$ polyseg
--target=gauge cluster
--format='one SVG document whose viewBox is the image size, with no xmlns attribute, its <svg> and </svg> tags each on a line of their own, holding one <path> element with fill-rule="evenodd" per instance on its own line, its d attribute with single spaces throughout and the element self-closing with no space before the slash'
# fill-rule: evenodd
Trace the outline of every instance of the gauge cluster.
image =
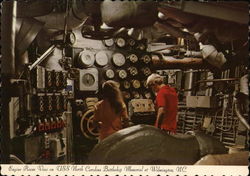
<svg viewBox="0 0 250 176">
<path fill-rule="evenodd" d="M 79 70 L 79 77 L 76 81 L 76 88 L 77 94 L 83 97 L 87 97 L 93 92 L 97 93 L 100 88 L 102 83 L 107 80 L 114 80 L 120 83 L 120 87 L 125 99 L 128 103 L 131 99 L 146 98 L 151 98 L 151 93 L 146 87 L 145 83 L 147 78 L 154 70 L 151 63 L 152 61 L 151 53 L 147 52 L 147 40 L 143 39 L 141 40 L 137 40 L 127 35 L 120 35 L 113 38 L 103 40 L 101 47 L 96 45 L 80 48 L 82 47 L 73 48 L 74 67 Z"/>
</svg>

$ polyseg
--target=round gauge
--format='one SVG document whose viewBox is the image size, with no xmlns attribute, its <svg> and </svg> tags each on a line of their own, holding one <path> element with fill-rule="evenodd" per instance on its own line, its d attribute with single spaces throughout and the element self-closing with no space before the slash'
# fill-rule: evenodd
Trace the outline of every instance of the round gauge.
<svg viewBox="0 0 250 176">
<path fill-rule="evenodd" d="M 99 66 L 104 66 L 108 64 L 108 55 L 105 53 L 107 52 L 101 51 L 97 53 L 95 57 L 97 58 L 95 60 L 96 62 Z"/>
<path fill-rule="evenodd" d="M 150 63 L 151 61 L 151 59 L 149 55 L 145 55 L 142 57 L 142 61 L 146 64 Z"/>
<path fill-rule="evenodd" d="M 140 99 L 140 95 L 137 91 L 133 91 L 132 93 L 133 97 L 138 99 L 139 97 Z"/>
<path fill-rule="evenodd" d="M 125 80 L 125 82 L 124 80 L 122 84 L 125 89 L 129 89 L 131 85 L 130 82 Z"/>
<path fill-rule="evenodd" d="M 127 72 L 124 70 L 119 70 L 118 73 L 119 78 L 124 79 L 127 77 Z"/>
<path fill-rule="evenodd" d="M 115 53 L 112 58 L 114 65 L 120 67 L 124 65 L 126 61 L 125 58 L 125 56 L 123 54 L 119 53 Z"/>
<path fill-rule="evenodd" d="M 106 78 L 111 79 L 113 79 L 115 76 L 115 74 L 113 70 L 111 69 L 107 69 L 109 70 L 106 70 L 105 74 Z"/>
<path fill-rule="evenodd" d="M 104 42 L 105 46 L 110 47 L 114 44 L 114 40 L 112 39 L 108 39 L 104 40 Z"/>
<path fill-rule="evenodd" d="M 139 60 L 138 59 L 137 55 L 133 54 L 129 55 L 128 57 L 130 61 L 130 62 L 135 63 Z"/>
<path fill-rule="evenodd" d="M 152 96 L 150 92 L 145 92 L 144 94 L 145 98 L 150 99 L 152 98 Z"/>
<path fill-rule="evenodd" d="M 136 67 L 129 67 L 128 70 L 131 75 L 134 76 L 138 74 L 138 71 Z"/>
<path fill-rule="evenodd" d="M 66 37 L 66 41 L 71 45 L 73 45 L 76 41 L 76 37 L 74 33 L 72 32 L 71 32 L 67 34 Z"/>
<path fill-rule="evenodd" d="M 141 86 L 141 84 L 139 80 L 132 80 L 132 86 L 136 89 L 140 88 Z"/>
<path fill-rule="evenodd" d="M 135 40 L 130 38 L 131 39 L 127 39 L 129 40 L 127 41 L 130 46 L 135 46 L 135 42 L 136 44 Z"/>
<path fill-rule="evenodd" d="M 95 77 L 91 74 L 89 73 L 87 73 L 83 75 L 82 78 L 82 82 L 85 86 L 89 87 L 94 85 L 95 81 Z"/>
<path fill-rule="evenodd" d="M 116 39 L 116 45 L 121 48 L 125 46 L 126 44 L 126 42 L 124 38 L 120 37 L 119 37 L 117 38 Z"/>
<path fill-rule="evenodd" d="M 131 97 L 130 93 L 125 91 L 122 92 L 124 98 L 126 99 L 130 99 Z"/>
<path fill-rule="evenodd" d="M 93 52 L 89 51 L 82 51 L 79 55 L 79 59 L 81 66 L 85 67 L 89 67 L 93 65 L 95 61 L 95 58 Z"/>
<path fill-rule="evenodd" d="M 142 71 L 145 76 L 149 76 L 151 73 L 151 71 L 149 67 L 144 67 L 142 70 Z"/>
<path fill-rule="evenodd" d="M 142 81 L 141 84 L 145 87 L 143 88 L 147 88 L 146 80 Z"/>
</svg>

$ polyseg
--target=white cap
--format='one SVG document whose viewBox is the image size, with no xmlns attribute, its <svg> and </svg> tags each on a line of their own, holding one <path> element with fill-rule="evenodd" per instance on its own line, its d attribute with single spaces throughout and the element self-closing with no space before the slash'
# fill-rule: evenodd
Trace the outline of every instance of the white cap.
<svg viewBox="0 0 250 176">
<path fill-rule="evenodd" d="M 147 86 L 150 84 L 155 83 L 155 80 L 158 79 L 163 79 L 162 76 L 161 76 L 158 74 L 154 73 L 152 74 L 147 78 L 146 85 Z"/>
</svg>

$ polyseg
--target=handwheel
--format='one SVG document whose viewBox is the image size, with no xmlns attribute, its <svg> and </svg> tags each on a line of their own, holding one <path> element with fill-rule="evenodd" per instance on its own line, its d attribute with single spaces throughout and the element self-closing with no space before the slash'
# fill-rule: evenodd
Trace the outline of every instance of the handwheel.
<svg viewBox="0 0 250 176">
<path fill-rule="evenodd" d="M 94 114 L 94 109 L 90 109 L 86 111 L 83 115 L 81 119 L 80 126 L 81 131 L 83 135 L 84 136 L 89 139 L 95 139 L 99 137 L 99 134 L 98 127 L 95 127 L 94 124 L 94 118 L 93 120 Z"/>
</svg>

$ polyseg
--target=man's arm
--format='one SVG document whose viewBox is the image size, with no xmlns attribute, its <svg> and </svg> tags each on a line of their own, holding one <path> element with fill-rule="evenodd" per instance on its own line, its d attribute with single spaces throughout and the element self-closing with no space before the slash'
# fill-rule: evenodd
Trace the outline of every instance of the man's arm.
<svg viewBox="0 0 250 176">
<path fill-rule="evenodd" d="M 162 121 L 166 111 L 165 111 L 164 107 L 159 107 L 157 114 L 156 124 L 158 128 L 160 128 L 162 123 Z"/>
</svg>

